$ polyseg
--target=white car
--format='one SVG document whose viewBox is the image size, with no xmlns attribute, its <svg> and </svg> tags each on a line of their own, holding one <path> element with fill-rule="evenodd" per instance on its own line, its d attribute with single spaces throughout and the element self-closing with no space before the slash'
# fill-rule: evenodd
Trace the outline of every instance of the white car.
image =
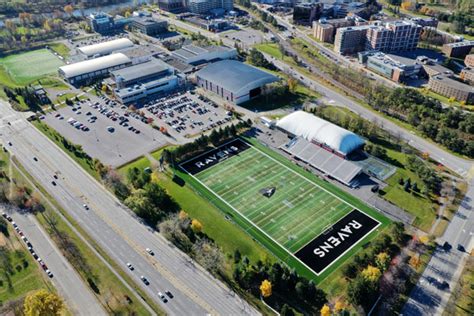
<svg viewBox="0 0 474 316">
<path fill-rule="evenodd" d="M 146 248 L 146 252 L 150 254 L 152 256 L 154 256 L 154 252 L 149 248 Z"/>
<path fill-rule="evenodd" d="M 89 210 L 89 206 L 87 204 L 83 204 L 84 209 Z"/>
<path fill-rule="evenodd" d="M 127 267 L 132 271 L 134 270 L 134 268 L 132 264 L 130 263 L 126 263 Z"/>
<path fill-rule="evenodd" d="M 162 292 L 158 292 L 158 295 L 163 302 L 166 303 L 168 301 L 164 294 Z"/>
</svg>

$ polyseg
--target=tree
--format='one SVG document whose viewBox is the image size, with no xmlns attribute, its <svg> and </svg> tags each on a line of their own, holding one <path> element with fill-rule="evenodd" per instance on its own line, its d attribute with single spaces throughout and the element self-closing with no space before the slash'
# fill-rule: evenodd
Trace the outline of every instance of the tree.
<svg viewBox="0 0 474 316">
<path fill-rule="evenodd" d="M 419 192 L 420 191 L 416 182 L 414 182 L 412 186 L 413 193 L 414 192 Z"/>
<path fill-rule="evenodd" d="M 374 283 L 378 281 L 381 276 L 381 272 L 380 269 L 371 265 L 368 265 L 366 269 L 362 270 L 361 275 L 367 280 Z"/>
<path fill-rule="evenodd" d="M 345 309 L 346 307 L 346 303 L 345 305 L 344 301 L 338 299 L 335 303 L 334 307 L 334 311 L 337 313 L 339 313 Z"/>
<path fill-rule="evenodd" d="M 202 231 L 202 227 L 203 227 L 202 223 L 196 219 L 193 219 L 191 223 L 191 227 L 193 231 L 193 232 L 198 233 L 200 233 Z"/>
<path fill-rule="evenodd" d="M 298 80 L 294 79 L 296 78 L 291 77 L 289 78 L 288 78 L 287 82 L 289 91 L 293 93 L 296 91 L 298 84 Z"/>
<path fill-rule="evenodd" d="M 272 285 L 270 281 L 268 280 L 263 280 L 260 286 L 261 295 L 265 298 L 270 297 L 272 294 Z"/>
<path fill-rule="evenodd" d="M 24 312 L 26 316 L 51 316 L 60 315 L 64 307 L 63 301 L 60 297 L 43 289 L 35 292 L 29 295 L 25 298 L 24 307 Z"/>
<path fill-rule="evenodd" d="M 321 316 L 329 316 L 331 315 L 331 311 L 329 306 L 326 304 L 324 304 L 320 311 Z"/>
<path fill-rule="evenodd" d="M 199 262 L 203 267 L 212 272 L 217 273 L 222 271 L 224 264 L 224 257 L 222 253 L 218 247 L 212 242 L 205 238 L 197 241 L 192 247 L 192 251 L 197 262 Z"/>
<path fill-rule="evenodd" d="M 375 261 L 378 268 L 379 269 L 383 272 L 384 271 L 389 267 L 390 260 L 390 256 L 385 252 L 382 252 L 376 255 Z"/>
<path fill-rule="evenodd" d="M 350 282 L 347 291 L 348 298 L 350 303 L 354 305 L 361 305 L 366 311 L 372 305 L 375 300 L 377 296 L 378 288 L 377 286 L 378 285 L 366 280 L 363 276 L 357 276 L 354 280 Z"/>
<path fill-rule="evenodd" d="M 107 85 L 105 84 L 103 84 L 101 88 L 101 90 L 103 93 L 107 93 L 108 89 Z"/>
<path fill-rule="evenodd" d="M 292 308 L 288 306 L 289 305 L 285 303 L 280 311 L 280 316 L 294 316 L 295 314 Z"/>
<path fill-rule="evenodd" d="M 66 5 L 64 8 L 64 11 L 69 15 L 71 15 L 72 14 L 74 10 L 72 5 L 68 4 L 70 5 Z"/>
<path fill-rule="evenodd" d="M 239 263 L 241 260 L 242 256 L 239 250 L 240 249 L 236 249 L 234 252 L 234 263 Z"/>
</svg>

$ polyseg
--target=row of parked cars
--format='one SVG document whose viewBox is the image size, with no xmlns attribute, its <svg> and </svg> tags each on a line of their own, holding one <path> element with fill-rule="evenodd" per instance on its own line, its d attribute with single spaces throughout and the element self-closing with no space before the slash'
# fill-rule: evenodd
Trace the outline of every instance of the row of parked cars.
<svg viewBox="0 0 474 316">
<path fill-rule="evenodd" d="M 34 258 L 42 268 L 48 276 L 48 277 L 52 278 L 53 274 L 48 268 L 44 261 L 40 258 L 36 252 L 34 251 L 33 246 L 26 236 L 24 234 L 19 227 L 13 220 L 11 216 L 4 212 L 2 212 L 2 216 L 9 222 L 11 223 L 14 229 L 21 239 L 26 245 L 28 250 Z"/>
<path fill-rule="evenodd" d="M 123 115 L 122 115 L 106 106 L 103 105 L 98 102 L 93 103 L 95 104 L 89 103 L 91 107 L 99 111 L 100 114 L 102 114 L 113 121 L 119 121 L 119 125 L 126 128 L 130 131 L 140 135 L 141 131 L 135 127 L 131 126 L 129 123 L 128 112 Z M 110 126 L 107 128 L 109 132 L 113 132 L 116 130 L 112 127 Z"/>
<path fill-rule="evenodd" d="M 66 121 L 69 123 L 69 124 L 77 129 L 84 131 L 89 131 L 89 127 L 77 120 L 71 117 Z"/>
</svg>

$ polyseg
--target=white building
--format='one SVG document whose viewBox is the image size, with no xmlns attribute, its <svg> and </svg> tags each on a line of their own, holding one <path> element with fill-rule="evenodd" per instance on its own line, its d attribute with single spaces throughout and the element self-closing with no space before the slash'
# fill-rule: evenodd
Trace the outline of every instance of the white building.
<svg viewBox="0 0 474 316">
<path fill-rule="evenodd" d="M 110 54 L 118 50 L 128 48 L 134 46 L 133 42 L 126 38 L 122 38 L 109 41 L 91 45 L 80 47 L 77 49 L 79 53 L 88 58 L 102 56 Z"/>
</svg>

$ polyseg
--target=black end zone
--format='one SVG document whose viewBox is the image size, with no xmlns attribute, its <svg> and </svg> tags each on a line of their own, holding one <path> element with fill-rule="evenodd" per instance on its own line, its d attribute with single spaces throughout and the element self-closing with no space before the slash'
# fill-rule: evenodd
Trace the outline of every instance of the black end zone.
<svg viewBox="0 0 474 316">
<path fill-rule="evenodd" d="M 294 255 L 310 268 L 318 275 L 322 272 L 347 251 L 356 244 L 381 223 L 358 210 L 353 210 L 327 230 L 314 239 Z"/>
<path fill-rule="evenodd" d="M 232 156 L 237 155 L 241 152 L 251 147 L 250 145 L 238 138 L 237 138 L 219 147 L 189 160 L 181 164 L 180 167 L 185 171 L 193 175 L 205 170 L 210 167 Z"/>
</svg>

